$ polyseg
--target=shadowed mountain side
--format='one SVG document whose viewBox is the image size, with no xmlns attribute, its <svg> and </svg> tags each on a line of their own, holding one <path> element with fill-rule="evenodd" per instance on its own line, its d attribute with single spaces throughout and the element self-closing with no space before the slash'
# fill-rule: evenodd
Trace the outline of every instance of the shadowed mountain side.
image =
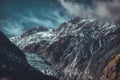
<svg viewBox="0 0 120 80">
<path fill-rule="evenodd" d="M 59 80 L 55 78 L 54 77 L 45 75 L 38 71 L 37 71 L 29 65 L 27 64 L 24 53 L 20 50 L 15 45 L 11 43 L 7 37 L 1 32 L 0 33 L 0 78 L 2 78 L 2 80 L 6 78 L 9 78 L 13 80 Z"/>
</svg>

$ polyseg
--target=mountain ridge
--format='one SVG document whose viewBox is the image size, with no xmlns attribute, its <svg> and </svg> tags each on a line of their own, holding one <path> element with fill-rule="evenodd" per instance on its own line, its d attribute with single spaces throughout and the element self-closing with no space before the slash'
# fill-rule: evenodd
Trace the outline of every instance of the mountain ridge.
<svg viewBox="0 0 120 80">
<path fill-rule="evenodd" d="M 40 39 L 40 41 L 37 42 L 39 43 L 34 42 L 31 44 L 27 43 L 27 47 L 26 45 L 23 49 L 24 52 L 29 52 L 36 53 L 43 56 L 49 62 L 55 67 L 59 70 L 65 74 L 61 76 L 61 80 L 100 80 L 102 75 L 102 73 L 105 67 L 112 58 L 112 57 L 114 54 L 118 54 L 120 52 L 119 47 L 120 49 L 120 37 L 119 39 L 120 33 L 120 27 L 114 22 L 111 23 L 107 22 L 102 22 L 98 20 L 94 19 L 83 19 L 78 17 L 71 20 L 60 25 L 60 26 L 57 30 L 53 31 L 54 35 L 53 38 L 50 39 L 50 41 L 48 37 L 48 41 L 44 39 L 44 40 L 48 42 L 50 44 L 42 43 Z M 41 47 L 42 44 L 45 47 Z"/>
</svg>

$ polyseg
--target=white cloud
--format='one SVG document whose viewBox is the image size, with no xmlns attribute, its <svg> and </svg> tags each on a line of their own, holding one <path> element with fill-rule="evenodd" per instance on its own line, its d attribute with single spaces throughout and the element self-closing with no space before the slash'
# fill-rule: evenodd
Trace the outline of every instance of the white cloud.
<svg viewBox="0 0 120 80">
<path fill-rule="evenodd" d="M 60 0 L 59 1 L 61 4 L 70 14 L 75 15 L 81 15 L 79 14 L 80 8 L 80 6 L 78 4 L 70 2 L 71 1 Z"/>
<path fill-rule="evenodd" d="M 105 2 L 95 2 L 95 6 L 94 11 L 93 9 L 94 15 L 95 15 L 100 18 L 111 18 L 111 17 L 110 13 Z"/>
<path fill-rule="evenodd" d="M 93 10 L 89 8 L 85 8 L 85 6 L 79 3 L 80 4 L 76 3 L 70 1 L 60 0 L 59 1 L 63 7 L 65 9 L 66 9 L 67 12 L 72 15 L 77 16 L 86 17 L 86 14 L 89 18 L 93 12 Z"/>
<path fill-rule="evenodd" d="M 49 10 L 47 13 L 43 12 L 41 12 L 43 13 L 38 15 L 45 16 L 43 19 L 43 17 L 39 17 L 34 14 L 35 13 L 29 10 L 28 12 L 26 9 L 26 13 L 29 13 L 26 15 L 21 13 L 17 13 L 16 16 L 18 17 L 13 18 L 15 17 L 0 20 L 1 23 L 0 24 L 2 27 L 2 30 L 8 35 L 17 36 L 22 34 L 25 29 L 38 26 L 48 27 L 49 29 L 49 27 L 53 28 L 57 28 L 60 24 L 68 20 L 69 17 L 67 17 L 63 15 L 62 16 L 58 10 L 54 10 L 53 12 L 53 10 Z M 37 12 L 40 13 L 40 11 Z M 23 24 L 24 22 L 25 26 Z M 1 24 L 2 22 L 2 25 Z"/>
<path fill-rule="evenodd" d="M 29 21 L 37 24 L 41 26 L 48 27 L 53 27 L 53 28 L 57 27 L 62 23 L 66 21 L 67 21 L 68 17 L 67 19 L 64 15 L 60 15 L 60 12 L 56 10 L 52 11 L 48 11 L 48 13 L 42 12 L 42 15 L 46 17 L 44 18 L 38 18 L 38 17 L 34 15 L 35 14 L 31 12 L 29 16 L 27 17 L 25 18 L 27 19 L 23 18 L 27 21 Z"/>
<path fill-rule="evenodd" d="M 93 18 L 94 17 L 100 19 L 108 18 L 109 20 L 111 17 L 111 21 L 113 19 L 119 18 L 120 16 L 120 0 L 114 0 L 110 2 L 111 1 L 104 2 L 106 1 L 93 0 L 92 4 L 95 6 L 91 8 L 92 7 L 87 7 L 86 9 L 85 5 L 78 3 L 73 2 L 71 1 L 63 0 L 59 0 L 60 3 L 66 11 L 70 14 L 76 16 L 85 17 L 89 18 L 87 17 L 92 17 Z"/>
<path fill-rule="evenodd" d="M 21 27 L 21 23 L 20 25 L 17 21 L 13 21 L 13 19 L 11 22 L 11 19 L 7 19 L 9 20 L 4 20 L 3 25 L 5 27 L 2 27 L 3 31 L 8 35 L 15 36 L 22 34 L 23 30 L 23 27 Z"/>
</svg>

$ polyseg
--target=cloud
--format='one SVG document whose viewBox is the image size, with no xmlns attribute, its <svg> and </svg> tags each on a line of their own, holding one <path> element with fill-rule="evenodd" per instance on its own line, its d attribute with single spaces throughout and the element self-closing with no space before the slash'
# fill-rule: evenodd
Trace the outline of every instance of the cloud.
<svg viewBox="0 0 120 80">
<path fill-rule="evenodd" d="M 39 25 L 46 27 L 50 27 L 55 28 L 57 27 L 62 23 L 68 20 L 69 17 L 64 16 L 66 15 L 61 15 L 59 11 L 58 10 L 54 10 L 54 12 L 52 9 L 50 12 L 49 10 L 46 14 L 46 12 L 42 12 L 41 15 L 45 17 L 43 18 L 38 18 L 38 16 L 35 16 L 34 13 L 30 13 L 32 14 L 25 20 L 28 20 L 38 24 Z"/>
<path fill-rule="evenodd" d="M 60 11 L 58 10 L 48 10 L 48 12 L 46 12 L 42 11 L 42 12 L 38 10 L 37 12 L 39 13 L 36 15 L 33 10 L 27 10 L 23 13 L 19 12 L 20 13 L 16 13 L 16 15 L 5 19 L 1 19 L 0 21 L 0 25 L 2 26 L 1 30 L 6 34 L 10 36 L 17 36 L 22 34 L 26 29 L 38 26 L 41 26 L 49 28 L 56 28 L 62 23 L 68 20 L 70 18 L 64 15 L 60 14 Z M 14 13 L 13 11 L 12 13 Z"/>
<path fill-rule="evenodd" d="M 8 35 L 12 36 L 15 35 L 13 36 L 20 35 L 22 33 L 23 29 L 24 28 L 20 26 L 23 26 L 16 21 L 14 21 L 10 18 L 7 20 L 0 20 L 1 23 L 3 27 L 2 28 L 3 32 L 4 32 Z"/>
<path fill-rule="evenodd" d="M 90 5 L 88 3 L 89 7 L 85 7 L 87 6 L 81 3 L 78 3 L 70 1 L 63 0 L 59 0 L 59 1 L 63 7 L 65 10 L 66 8 L 66 11 L 70 14 L 75 16 L 86 17 L 88 18 L 89 17 L 101 16 L 102 17 L 107 15 L 108 17 L 108 10 L 106 8 L 105 4 L 101 2 L 100 2 L 96 1 L 98 2 L 95 1 L 94 5 L 95 4 L 94 8 Z"/>
<path fill-rule="evenodd" d="M 90 17 L 94 18 L 94 17 L 99 19 L 106 18 L 111 19 L 109 18 L 114 19 L 118 19 L 120 15 L 120 7 L 119 3 L 120 5 L 120 0 L 105 1 L 101 0 L 92 0 L 91 5 L 88 4 L 86 8 L 86 5 L 85 5 L 81 3 L 74 2 L 71 0 L 67 1 L 69 0 L 59 0 L 60 3 L 65 10 L 70 14 L 76 16 L 78 16 L 86 18 Z"/>
<path fill-rule="evenodd" d="M 112 1 L 107 0 L 109 1 L 104 2 L 106 1 L 95 1 L 94 3 L 96 8 L 95 9 L 97 14 L 103 17 L 105 17 L 113 19 L 115 21 L 119 20 L 120 18 L 120 0 L 110 0 Z"/>
<path fill-rule="evenodd" d="M 60 0 L 59 1 L 64 8 L 72 15 L 79 15 L 80 7 L 78 4 L 70 2 L 71 1 Z"/>
<path fill-rule="evenodd" d="M 93 10 L 95 17 L 104 18 L 111 18 L 110 12 L 109 11 L 105 2 L 101 2 L 97 1 L 97 2 L 92 3 L 96 5 L 94 5 L 95 7 Z"/>
<path fill-rule="evenodd" d="M 35 1 L 36 0 L 31 0 L 31 2 L 22 0 L 22 1 L 20 0 L 19 2 L 15 0 L 14 2 L 8 1 L 2 5 L 0 5 L 1 6 L 0 10 L 3 14 L 1 15 L 0 13 L 0 30 L 2 31 L 6 34 L 10 36 L 14 36 L 21 35 L 26 29 L 38 26 L 41 26 L 49 28 L 49 27 L 56 28 L 61 24 L 64 22 L 65 22 L 70 19 L 70 16 L 69 15 L 65 15 L 65 14 L 59 6 L 57 0 L 49 1 L 50 0 L 46 1 L 37 0 Z"/>
<path fill-rule="evenodd" d="M 110 2 L 109 1 L 107 5 L 109 12 L 110 10 L 110 13 L 115 20 L 120 19 L 120 0 L 113 0 Z"/>
<path fill-rule="evenodd" d="M 87 15 L 90 16 L 89 14 L 92 14 L 93 11 L 91 11 L 93 10 L 87 7 L 85 9 L 85 6 L 83 4 L 77 3 L 71 1 L 59 0 L 59 1 L 63 7 L 65 9 L 66 9 L 67 12 L 72 15 L 76 16 L 80 16 L 80 15 L 84 17 Z"/>
</svg>

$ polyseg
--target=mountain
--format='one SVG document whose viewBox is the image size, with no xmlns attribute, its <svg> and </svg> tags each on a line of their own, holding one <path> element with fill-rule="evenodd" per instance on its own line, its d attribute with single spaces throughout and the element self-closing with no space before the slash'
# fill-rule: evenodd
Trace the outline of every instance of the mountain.
<svg viewBox="0 0 120 80">
<path fill-rule="evenodd" d="M 119 54 L 120 50 L 120 25 L 115 22 L 103 21 L 95 19 L 90 19 L 92 18 L 85 19 L 78 17 L 77 17 L 73 19 L 60 25 L 61 26 L 57 29 L 53 31 L 51 30 L 46 31 L 48 32 L 37 32 L 34 34 L 27 36 L 23 38 L 19 37 L 20 38 L 13 37 L 9 39 L 15 44 L 22 50 L 25 52 L 32 53 L 37 53 L 37 54 L 42 56 L 51 64 L 60 71 L 64 75 L 61 75 L 61 80 L 101 80 L 103 76 L 107 75 L 109 73 L 104 74 L 104 69 L 105 71 L 108 64 L 109 66 L 109 63 L 112 59 L 113 55 L 115 55 Z M 44 36 L 42 36 L 46 34 L 48 35 Z"/>
<path fill-rule="evenodd" d="M 25 59 L 25 55 L 22 51 L 9 41 L 9 40 L 1 31 L 0 34 L 0 80 L 7 80 L 5 79 L 12 80 L 58 80 L 57 78 L 50 76 L 45 75 L 39 71 L 38 71 L 34 68 L 30 66 L 27 62 L 26 57 Z"/>
</svg>

